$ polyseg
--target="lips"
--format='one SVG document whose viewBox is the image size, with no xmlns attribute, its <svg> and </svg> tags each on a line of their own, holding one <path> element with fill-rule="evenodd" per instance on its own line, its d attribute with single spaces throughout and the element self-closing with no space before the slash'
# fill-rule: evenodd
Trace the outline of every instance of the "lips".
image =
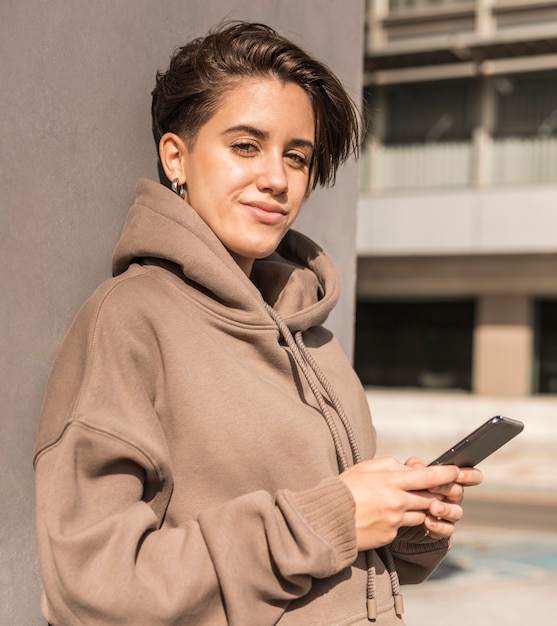
<svg viewBox="0 0 557 626">
<path fill-rule="evenodd" d="M 264 202 L 244 202 L 243 204 L 249 211 L 256 220 L 264 224 L 273 225 L 283 222 L 288 213 L 289 212 L 280 205 Z"/>
</svg>

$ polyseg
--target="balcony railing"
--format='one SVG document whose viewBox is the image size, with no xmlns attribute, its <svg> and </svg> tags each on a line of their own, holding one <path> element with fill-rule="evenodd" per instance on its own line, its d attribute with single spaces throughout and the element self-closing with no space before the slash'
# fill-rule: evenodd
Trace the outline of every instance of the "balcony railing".
<svg viewBox="0 0 557 626">
<path fill-rule="evenodd" d="M 390 191 L 469 186 L 471 182 L 471 142 L 446 142 L 430 144 L 416 144 L 374 147 L 367 151 L 361 163 L 361 178 L 363 191 Z"/>
<path fill-rule="evenodd" d="M 557 137 L 537 138 L 517 138 L 497 139 L 493 140 L 493 184 L 497 185 L 516 184 L 531 184 L 548 183 L 557 181 Z"/>
<path fill-rule="evenodd" d="M 375 145 L 364 151 L 360 164 L 360 186 L 362 192 L 380 192 L 473 187 L 478 185 L 481 178 L 483 186 L 495 186 L 519 184 L 535 184 L 557 182 L 557 137 L 495 139 L 484 145 L 481 160 L 483 171 L 479 174 L 472 142 L 461 141 L 385 146 Z"/>
</svg>

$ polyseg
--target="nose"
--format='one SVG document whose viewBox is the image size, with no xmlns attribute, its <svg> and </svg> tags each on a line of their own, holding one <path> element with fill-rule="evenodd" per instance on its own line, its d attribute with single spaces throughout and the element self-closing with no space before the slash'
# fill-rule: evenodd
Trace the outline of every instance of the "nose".
<svg viewBox="0 0 557 626">
<path fill-rule="evenodd" d="M 258 187 L 261 191 L 265 191 L 273 195 L 279 195 L 288 191 L 288 182 L 287 173 L 282 153 L 273 153 L 267 155 L 261 162 L 261 169 L 258 178 Z"/>
</svg>

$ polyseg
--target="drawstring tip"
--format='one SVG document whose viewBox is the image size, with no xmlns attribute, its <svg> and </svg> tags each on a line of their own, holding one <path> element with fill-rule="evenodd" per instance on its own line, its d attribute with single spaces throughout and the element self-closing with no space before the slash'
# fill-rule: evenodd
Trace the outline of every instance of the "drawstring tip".
<svg viewBox="0 0 557 626">
<path fill-rule="evenodd" d="M 367 614 L 368 620 L 372 620 L 375 621 L 377 617 L 377 609 L 376 600 L 373 598 L 368 598 L 367 601 Z"/>
<path fill-rule="evenodd" d="M 398 595 L 394 595 L 394 603 L 395 611 L 398 616 L 400 616 L 404 613 L 404 609 L 403 598 L 401 594 L 396 594 Z"/>
</svg>

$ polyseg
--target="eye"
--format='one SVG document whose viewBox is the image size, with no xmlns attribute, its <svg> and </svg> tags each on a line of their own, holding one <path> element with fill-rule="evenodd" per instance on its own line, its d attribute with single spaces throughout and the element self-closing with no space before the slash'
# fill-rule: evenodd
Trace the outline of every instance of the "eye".
<svg viewBox="0 0 557 626">
<path fill-rule="evenodd" d="M 236 142 L 232 145 L 232 150 L 236 153 L 242 156 L 253 156 L 258 150 L 257 143 L 243 140 Z"/>
<path fill-rule="evenodd" d="M 307 167 L 309 163 L 309 159 L 304 154 L 297 152 L 288 152 L 286 156 L 295 166 L 301 169 Z"/>
</svg>

